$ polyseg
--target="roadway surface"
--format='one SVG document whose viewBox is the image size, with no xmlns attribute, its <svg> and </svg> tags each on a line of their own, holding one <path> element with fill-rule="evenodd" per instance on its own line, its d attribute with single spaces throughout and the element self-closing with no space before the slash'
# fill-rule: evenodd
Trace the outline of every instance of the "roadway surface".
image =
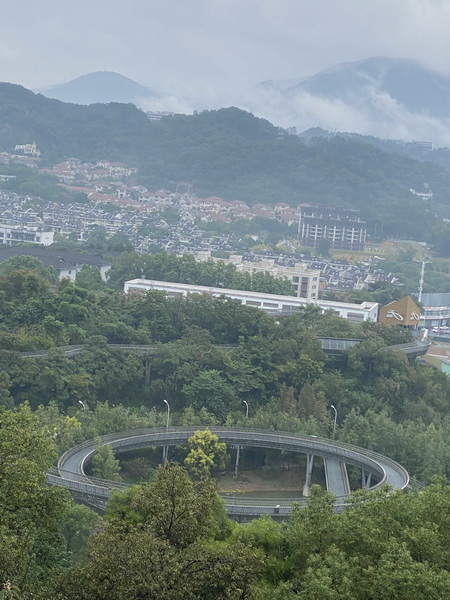
<svg viewBox="0 0 450 600">
<path fill-rule="evenodd" d="M 324 458 L 324 468 L 326 483 L 328 491 L 332 492 L 337 497 L 347 497 L 350 493 L 350 487 L 346 465 L 345 463 L 337 459 L 329 458 Z"/>
<path fill-rule="evenodd" d="M 329 488 L 337 496 L 336 505 L 342 507 L 349 492 L 348 480 L 344 463 L 353 465 L 372 475 L 379 482 L 368 489 L 375 489 L 385 483 L 396 489 L 405 489 L 409 483 L 409 475 L 403 467 L 394 461 L 377 453 L 332 440 L 299 434 L 239 428 L 208 427 L 221 441 L 231 445 L 250 446 L 269 448 L 324 457 L 327 472 L 327 483 Z M 113 482 L 95 479 L 85 476 L 85 467 L 95 451 L 95 442 L 91 440 L 72 448 L 60 457 L 56 471 L 48 474 L 48 483 L 68 487 L 75 496 L 102 509 L 114 489 L 120 489 L 126 486 Z M 183 445 L 197 431 L 203 427 L 185 427 L 183 428 L 155 428 L 109 435 L 100 438 L 100 443 L 109 445 L 118 453 L 149 447 Z M 270 500 L 223 496 L 228 515 L 237 518 L 253 518 L 263 514 L 270 514 L 276 518 L 285 518 L 290 514 L 292 507 L 292 500 Z M 299 493 L 299 503 L 306 502 Z"/>
<path fill-rule="evenodd" d="M 362 340 L 334 338 L 319 338 L 322 346 L 322 350 L 327 354 L 335 355 L 343 354 L 351 348 L 361 342 Z M 413 359 L 426 353 L 430 345 L 430 341 L 415 340 L 409 343 L 387 346 L 386 349 L 400 352 L 406 355 L 408 359 Z M 107 344 L 109 348 L 118 349 L 127 352 L 137 352 L 138 354 L 147 355 L 156 353 L 161 346 L 156 344 L 144 345 L 114 344 Z M 58 350 L 66 356 L 70 358 L 81 354 L 84 350 L 84 345 L 73 345 L 54 348 L 53 350 Z M 33 350 L 35 351 L 21 352 L 19 354 L 24 357 L 46 359 L 50 351 L 48 350 Z M 238 347 L 238 344 L 219 344 L 214 346 L 220 349 L 233 349 Z"/>
</svg>

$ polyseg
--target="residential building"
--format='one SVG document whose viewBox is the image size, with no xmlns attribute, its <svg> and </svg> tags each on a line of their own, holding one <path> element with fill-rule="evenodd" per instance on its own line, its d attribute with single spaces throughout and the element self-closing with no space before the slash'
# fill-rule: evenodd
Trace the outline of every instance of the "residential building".
<svg viewBox="0 0 450 600">
<path fill-rule="evenodd" d="M 37 146 L 35 142 L 28 144 L 19 144 L 15 146 L 14 150 L 16 151 L 20 151 L 27 155 L 38 157 L 40 156 L 41 152 L 37 148 Z"/>
<path fill-rule="evenodd" d="M 300 211 L 298 225 L 298 236 L 302 246 L 316 247 L 320 241 L 325 240 L 329 242 L 330 248 L 334 249 L 355 250 L 360 251 L 364 250 L 364 246 L 367 234 L 367 222 L 360 219 L 359 211 L 348 209 L 340 209 L 332 207 L 326 207 L 306 205 L 299 205 Z"/>
<path fill-rule="evenodd" d="M 304 263 L 298 263 L 293 266 L 287 266 L 276 264 L 274 259 L 245 260 L 242 255 L 233 254 L 227 259 L 218 259 L 212 258 L 215 261 L 220 260 L 226 263 L 230 263 L 234 265 L 238 271 L 253 273 L 261 272 L 272 276 L 276 278 L 286 278 L 290 280 L 297 297 L 309 299 L 318 299 L 319 283 L 321 274 L 321 270 L 309 269 Z M 196 259 L 201 261 L 211 259 L 211 254 L 209 251 L 197 252 Z"/>
<path fill-rule="evenodd" d="M 53 231 L 46 231 L 39 227 L 24 227 L 0 224 L 0 244 L 8 245 L 12 245 L 20 243 L 41 244 L 45 246 L 49 246 L 53 243 L 54 233 Z"/>
<path fill-rule="evenodd" d="M 106 275 L 112 266 L 111 262 L 93 254 L 86 254 L 71 252 L 57 251 L 36 247 L 12 246 L 12 247 L 0 249 L 0 263 L 14 256 L 32 256 L 38 259 L 47 267 L 51 266 L 55 268 L 58 274 L 59 279 L 69 279 L 74 282 L 77 274 L 84 265 L 94 266 L 99 269 L 102 280 L 106 282 Z"/>
</svg>

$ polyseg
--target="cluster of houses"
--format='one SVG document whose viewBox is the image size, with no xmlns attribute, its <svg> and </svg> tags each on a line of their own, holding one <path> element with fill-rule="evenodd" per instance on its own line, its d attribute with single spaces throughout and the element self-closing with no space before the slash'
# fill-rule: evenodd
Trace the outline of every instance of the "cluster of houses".
<svg viewBox="0 0 450 600">
<path fill-rule="evenodd" d="M 137 182 L 138 169 L 119 162 L 100 160 L 95 163 L 82 162 L 79 158 L 70 158 L 49 168 L 39 169 L 42 173 L 53 175 L 73 198 L 80 202 L 62 203 L 54 202 L 45 204 L 39 199 L 0 189 L 0 244 L 12 246 L 18 243 L 52 245 L 55 234 L 81 242 L 86 241 L 99 227 L 108 235 L 124 234 L 136 251 L 143 252 L 159 250 L 179 254 L 192 253 L 199 261 L 212 256 L 220 250 L 219 255 L 236 253 L 229 260 L 234 261 L 240 270 L 262 271 L 291 279 L 298 297 L 318 298 L 318 292 L 323 289 L 342 290 L 362 289 L 369 282 L 392 277 L 381 270 L 371 272 L 367 265 L 350 265 L 344 261 L 291 257 L 286 258 L 250 255 L 236 259 L 240 239 L 233 235 L 220 235 L 212 236 L 201 229 L 203 223 L 222 221 L 227 223 L 258 218 L 272 219 L 297 227 L 301 218 L 313 233 L 315 242 L 319 239 L 328 223 L 332 221 L 333 236 L 341 242 L 348 233 L 338 233 L 350 224 L 353 232 L 356 223 L 363 228 L 366 224 L 360 221 L 358 215 L 344 215 L 335 209 L 333 213 L 305 205 L 294 208 L 287 203 L 279 202 L 272 206 L 260 203 L 250 205 L 240 200 L 228 201 L 216 196 L 201 199 L 193 194 L 192 187 L 186 184 L 178 184 L 175 191 L 159 190 L 152 192 Z M 34 143 L 16 147 L 17 154 L 0 153 L 0 163 L 17 162 L 39 168 L 39 150 Z M 165 220 L 166 209 L 172 209 L 172 219 Z M 5 175 L 4 182 L 10 177 Z"/>
<path fill-rule="evenodd" d="M 231 201 L 227 201 L 219 197 L 214 196 L 205 198 L 196 198 L 192 197 L 186 205 L 196 212 L 199 216 L 200 220 L 207 222 L 217 221 L 230 222 L 243 219 L 253 219 L 257 217 L 271 219 L 275 219 L 290 225 L 298 223 L 299 215 L 299 209 L 282 202 L 276 203 L 274 207 L 261 203 L 257 203 L 250 206 L 244 202 L 239 200 Z"/>
</svg>

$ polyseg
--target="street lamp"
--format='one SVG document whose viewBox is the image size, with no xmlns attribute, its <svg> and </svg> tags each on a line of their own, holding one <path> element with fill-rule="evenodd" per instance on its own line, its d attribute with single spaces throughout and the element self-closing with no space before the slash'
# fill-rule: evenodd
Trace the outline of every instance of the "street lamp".
<svg viewBox="0 0 450 600">
<path fill-rule="evenodd" d="M 165 399 L 163 399 L 163 402 L 166 404 L 167 408 L 167 413 L 166 428 L 168 431 L 169 426 L 170 412 L 170 406 L 167 400 Z"/>
<path fill-rule="evenodd" d="M 330 409 L 331 407 L 334 411 L 334 420 L 332 436 L 334 440 L 336 427 L 337 421 L 337 410 L 335 406 L 334 405 L 330 405 Z"/>
<path fill-rule="evenodd" d="M 243 400 L 244 405 L 245 403 L 246 409 L 246 417 L 248 420 L 249 409 L 249 405 L 247 401 Z"/>
<path fill-rule="evenodd" d="M 87 410 L 87 406 L 86 405 L 83 401 L 79 400 L 78 401 L 82 406 L 84 410 Z"/>
</svg>

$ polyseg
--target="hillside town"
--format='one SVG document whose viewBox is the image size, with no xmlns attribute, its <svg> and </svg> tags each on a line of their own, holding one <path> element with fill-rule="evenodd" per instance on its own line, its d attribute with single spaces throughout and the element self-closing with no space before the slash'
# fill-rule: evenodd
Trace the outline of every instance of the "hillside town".
<svg viewBox="0 0 450 600">
<path fill-rule="evenodd" d="M 99 230 L 107 236 L 122 234 L 137 253 L 161 251 L 178 254 L 192 254 L 199 260 L 222 258 L 239 266 L 239 270 L 262 271 L 292 279 L 296 294 L 314 298 L 323 290 L 359 290 L 376 281 L 395 282 L 395 277 L 378 269 L 371 269 L 370 263 L 350 264 L 345 260 L 317 258 L 308 254 L 299 254 L 288 240 L 282 252 L 273 255 L 269 252 L 256 253 L 243 246 L 241 237 L 235 234 L 212 234 L 201 225 L 216 222 L 230 223 L 260 218 L 274 221 L 291 228 L 294 236 L 299 228 L 300 206 L 295 208 L 284 202 L 276 202 L 273 207 L 259 202 L 251 206 L 239 200 L 227 201 L 217 196 L 202 198 L 195 196 L 190 185 L 178 184 L 173 191 L 165 190 L 151 191 L 138 183 L 138 168 L 119 162 L 100 160 L 93 164 L 72 158 L 51 167 L 39 168 L 40 152 L 35 143 L 16 147 L 14 153 L 0 152 L 0 164 L 21 164 L 56 178 L 64 191 L 75 200 L 69 203 L 45 202 L 45 198 L 19 194 L 0 187 L 0 243 L 8 245 L 28 243 L 49 246 L 57 239 L 68 239 L 82 244 Z M 359 217 L 351 216 L 352 235 L 357 241 L 359 250 L 364 246 L 366 232 Z M 304 212 L 303 226 L 317 235 L 317 225 L 310 224 L 312 208 Z M 9 180 L 12 176 L 0 175 L 0 184 Z M 254 245 L 259 241 L 256 236 L 247 236 Z M 302 277 L 304 282 L 304 292 L 300 292 Z M 354 225 L 357 220 L 359 229 L 356 235 Z M 305 245 L 312 245 L 310 240 L 305 240 Z"/>
</svg>

